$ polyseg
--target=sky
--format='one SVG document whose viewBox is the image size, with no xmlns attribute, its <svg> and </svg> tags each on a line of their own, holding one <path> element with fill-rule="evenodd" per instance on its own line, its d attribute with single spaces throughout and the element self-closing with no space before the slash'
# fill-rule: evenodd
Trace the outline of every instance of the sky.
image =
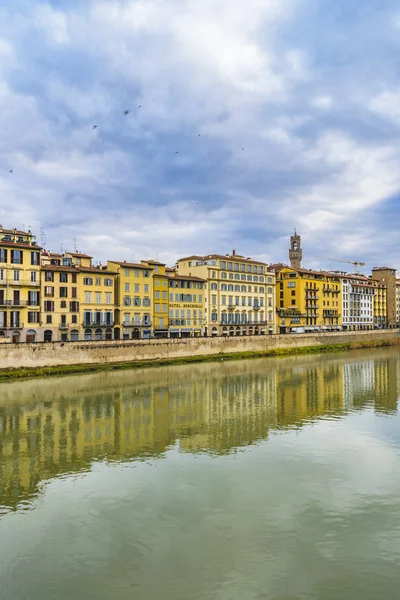
<svg viewBox="0 0 400 600">
<path fill-rule="evenodd" d="M 94 255 L 95 261 L 157 259 L 172 266 L 180 256 L 235 252 L 270 262 L 287 262 L 290 235 L 295 227 L 302 237 L 304 267 L 351 270 L 351 265 L 314 258 L 320 256 L 365 261 L 367 270 L 381 264 L 400 268 L 400 247 L 397 242 L 400 213 L 400 11 L 398 0 L 141 0 L 0 0 L 0 222 L 5 228 L 30 226 L 48 250 L 77 250 Z"/>
</svg>

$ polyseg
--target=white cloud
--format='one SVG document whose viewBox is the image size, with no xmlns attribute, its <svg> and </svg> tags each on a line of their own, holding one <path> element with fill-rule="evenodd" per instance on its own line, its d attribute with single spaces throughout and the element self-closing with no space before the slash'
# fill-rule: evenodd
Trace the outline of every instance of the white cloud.
<svg viewBox="0 0 400 600">
<path fill-rule="evenodd" d="M 373 98 L 372 99 L 369 104 L 370 110 L 378 114 L 385 119 L 393 121 L 397 124 L 400 124 L 400 91 L 393 91 L 385 90 Z"/>
</svg>

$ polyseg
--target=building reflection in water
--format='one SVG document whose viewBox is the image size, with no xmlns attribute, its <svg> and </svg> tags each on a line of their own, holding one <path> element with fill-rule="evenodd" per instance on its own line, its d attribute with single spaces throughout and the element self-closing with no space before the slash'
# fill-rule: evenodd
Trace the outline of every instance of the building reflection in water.
<svg viewBox="0 0 400 600">
<path fill-rule="evenodd" d="M 169 447 L 178 443 L 181 451 L 223 454 L 268 438 L 269 431 L 279 428 L 300 427 L 311 420 L 344 413 L 370 405 L 383 412 L 397 410 L 399 362 L 396 351 L 390 351 L 373 354 L 358 353 L 341 358 L 309 357 L 210 364 L 92 375 L 49 380 L 10 383 L 0 385 L 0 507 L 15 508 L 38 494 L 40 483 L 54 477 L 88 470 L 94 460 L 119 461 L 161 456 Z"/>
</svg>

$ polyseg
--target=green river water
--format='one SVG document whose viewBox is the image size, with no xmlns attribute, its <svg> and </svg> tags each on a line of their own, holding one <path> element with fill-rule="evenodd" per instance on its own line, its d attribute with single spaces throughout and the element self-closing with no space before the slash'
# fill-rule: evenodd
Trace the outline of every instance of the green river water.
<svg viewBox="0 0 400 600">
<path fill-rule="evenodd" d="M 394 600 L 400 597 L 400 424 L 398 405 L 400 382 L 400 352 L 396 349 L 379 349 L 346 354 L 214 363 L 6 383 L 0 384 L 0 600 Z"/>
</svg>

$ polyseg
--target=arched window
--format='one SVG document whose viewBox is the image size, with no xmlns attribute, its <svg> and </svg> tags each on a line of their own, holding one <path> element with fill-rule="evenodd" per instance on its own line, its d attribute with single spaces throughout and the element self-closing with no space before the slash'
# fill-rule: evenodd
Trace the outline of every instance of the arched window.
<svg viewBox="0 0 400 600">
<path fill-rule="evenodd" d="M 86 329 L 84 333 L 84 338 L 86 341 L 90 341 L 92 338 L 92 330 L 90 329 Z"/>
<path fill-rule="evenodd" d="M 247 288 L 245 285 L 242 285 L 241 288 L 241 292 L 246 292 Z"/>
<path fill-rule="evenodd" d="M 53 334 L 51 330 L 46 330 L 44 333 L 44 342 L 51 342 L 52 340 L 52 336 Z"/>
<path fill-rule="evenodd" d="M 36 341 L 36 331 L 34 330 L 28 330 L 26 334 L 26 342 L 28 343 L 32 343 Z"/>
<path fill-rule="evenodd" d="M 71 331 L 71 341 L 78 341 L 79 339 L 79 331 L 75 329 Z"/>
<path fill-rule="evenodd" d="M 218 288 L 217 283 L 213 283 L 215 282 L 211 283 L 211 290 L 217 290 Z"/>
<path fill-rule="evenodd" d="M 235 291 L 238 292 L 240 291 L 240 286 L 239 285 L 235 285 Z"/>
<path fill-rule="evenodd" d="M 107 328 L 105 332 L 105 339 L 108 340 L 112 340 L 112 330 L 111 328 Z"/>
<path fill-rule="evenodd" d="M 233 286 L 234 285 L 230 284 L 228 286 L 228 291 L 233 291 Z"/>
<path fill-rule="evenodd" d="M 221 278 L 223 279 L 227 279 L 227 273 L 223 272 L 221 274 Z"/>
<path fill-rule="evenodd" d="M 221 284 L 221 291 L 227 291 L 227 284 Z"/>
<path fill-rule="evenodd" d="M 102 340 L 102 332 L 101 328 L 97 328 L 95 331 L 95 339 L 98 340 Z"/>
</svg>

